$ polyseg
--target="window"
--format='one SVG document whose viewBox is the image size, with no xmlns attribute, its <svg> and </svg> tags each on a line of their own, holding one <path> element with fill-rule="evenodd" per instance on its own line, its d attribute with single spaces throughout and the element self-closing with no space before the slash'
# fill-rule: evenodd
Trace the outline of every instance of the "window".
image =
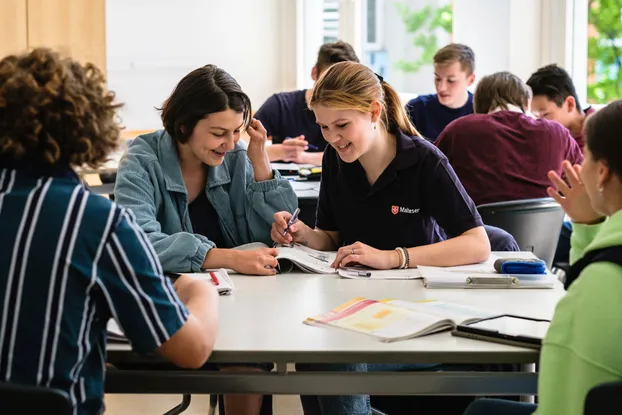
<svg viewBox="0 0 622 415">
<path fill-rule="evenodd" d="M 366 0 L 363 12 L 365 35 L 365 52 L 378 50 L 382 50 L 384 46 L 383 43 L 383 10 L 384 0 Z"/>
<path fill-rule="evenodd" d="M 323 43 L 333 42 L 338 40 L 339 36 L 339 0 L 324 0 L 323 15 Z"/>
<path fill-rule="evenodd" d="M 436 51 L 451 40 L 453 16 L 452 2 L 448 0 L 362 0 L 364 5 L 363 10 L 364 62 L 376 72 L 384 77 L 400 92 L 424 93 L 434 91 L 433 79 L 432 58 Z"/>
<path fill-rule="evenodd" d="M 588 71 L 587 87 L 588 91 L 588 102 L 594 104 L 605 104 L 622 97 L 622 0 L 588 0 L 588 57 L 587 61 Z"/>
</svg>

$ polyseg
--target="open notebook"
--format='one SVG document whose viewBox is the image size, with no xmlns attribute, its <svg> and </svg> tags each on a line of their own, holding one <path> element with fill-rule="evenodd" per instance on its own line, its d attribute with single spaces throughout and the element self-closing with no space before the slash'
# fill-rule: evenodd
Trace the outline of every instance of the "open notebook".
<svg viewBox="0 0 622 415">
<path fill-rule="evenodd" d="M 292 271 L 295 264 L 304 272 L 320 274 L 336 274 L 337 272 L 331 265 L 336 257 L 336 253 L 319 251 L 312 249 L 300 244 L 294 244 L 290 246 L 280 245 L 276 247 L 278 251 L 277 259 L 279 263 L 279 272 L 283 273 Z M 251 250 L 265 248 L 269 248 L 268 246 L 259 242 L 239 246 L 233 249 L 242 250 Z"/>
<path fill-rule="evenodd" d="M 278 252 L 277 259 L 279 263 L 279 273 L 291 272 L 295 265 L 301 270 L 306 273 L 325 274 L 337 274 L 344 278 L 357 279 L 416 279 L 421 277 L 415 269 L 399 270 L 373 270 L 361 267 L 349 267 L 338 269 L 331 268 L 331 265 L 336 257 L 336 252 L 319 251 L 300 244 L 293 244 L 289 246 L 283 245 L 276 245 Z M 269 247 L 262 243 L 250 243 L 233 248 L 240 250 L 251 250 L 265 248 Z"/>
<path fill-rule="evenodd" d="M 380 301 L 364 298 L 356 298 L 328 312 L 306 319 L 304 323 L 310 325 L 338 328 L 366 334 L 387 342 L 395 341 L 419 337 L 455 328 L 459 324 L 475 321 L 495 315 L 494 313 L 458 304 L 432 300 L 414 302 L 390 299 Z"/>
</svg>

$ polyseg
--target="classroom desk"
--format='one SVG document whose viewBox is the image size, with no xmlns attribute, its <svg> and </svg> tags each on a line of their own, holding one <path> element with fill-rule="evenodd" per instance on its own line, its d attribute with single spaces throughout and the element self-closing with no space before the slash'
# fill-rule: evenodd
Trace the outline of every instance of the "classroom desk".
<svg viewBox="0 0 622 415">
<path fill-rule="evenodd" d="M 500 313 L 511 313 L 537 318 L 551 319 L 556 304 L 564 293 L 561 283 L 554 289 L 504 290 L 426 290 L 420 281 L 378 281 L 341 279 L 335 276 L 293 273 L 270 277 L 233 276 L 237 291 L 231 297 L 221 297 L 219 334 L 210 362 L 276 362 L 277 370 L 271 373 L 222 373 L 210 371 L 137 371 L 115 370 L 107 372 L 106 393 L 200 393 L 320 394 L 429 395 L 532 395 L 536 393 L 537 374 L 528 372 L 538 360 L 539 353 L 533 350 L 474 340 L 452 337 L 449 332 L 393 343 L 383 343 L 370 336 L 333 329 L 308 326 L 302 323 L 305 318 L 328 310 L 355 297 L 364 296 L 379 299 L 390 297 L 408 300 L 437 299 L 485 308 Z M 290 372 L 287 363 L 360 363 L 515 363 L 524 365 L 526 372 L 404 372 L 398 373 Z M 155 357 L 139 358 L 125 345 L 110 345 L 108 350 L 111 362 L 156 361 Z"/>
</svg>

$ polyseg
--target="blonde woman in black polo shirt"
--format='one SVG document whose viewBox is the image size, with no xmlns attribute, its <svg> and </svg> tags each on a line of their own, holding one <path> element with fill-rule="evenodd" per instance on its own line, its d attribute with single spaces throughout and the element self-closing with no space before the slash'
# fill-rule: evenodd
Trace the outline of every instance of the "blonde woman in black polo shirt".
<svg viewBox="0 0 622 415">
<path fill-rule="evenodd" d="M 356 263 L 379 269 L 405 268 L 419 265 L 452 266 L 486 261 L 490 254 L 490 243 L 475 205 L 464 189 L 446 158 L 436 147 L 421 138 L 410 122 L 395 90 L 366 66 L 352 62 L 342 62 L 331 66 L 314 86 L 309 104 L 328 144 L 323 160 L 323 173 L 315 229 L 299 221 L 295 222 L 284 237 L 284 231 L 292 215 L 287 212 L 276 213 L 271 235 L 274 241 L 280 243 L 300 242 L 314 249 L 329 251 L 338 250 L 334 268 Z M 320 405 L 304 397 L 303 404 L 307 413 L 336 414 L 369 414 L 369 398 L 359 397 L 321 397 Z M 340 365 L 342 370 L 367 370 L 363 365 Z M 445 235 L 457 235 L 448 240 Z"/>
</svg>

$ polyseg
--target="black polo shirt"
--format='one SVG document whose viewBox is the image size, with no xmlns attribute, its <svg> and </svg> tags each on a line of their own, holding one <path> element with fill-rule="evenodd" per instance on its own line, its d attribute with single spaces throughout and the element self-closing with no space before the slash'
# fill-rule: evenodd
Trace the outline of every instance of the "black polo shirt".
<svg viewBox="0 0 622 415">
<path fill-rule="evenodd" d="M 259 109 L 253 117 L 261 121 L 267 131 L 268 135 L 272 137 L 272 144 L 281 144 L 286 138 L 293 138 L 303 135 L 310 145 L 308 152 L 315 152 L 323 151 L 327 144 L 322 135 L 320 127 L 316 123 L 315 114 L 308 108 L 305 97 L 306 90 L 298 90 L 298 91 L 279 93 L 272 95 Z"/>
<path fill-rule="evenodd" d="M 432 144 L 421 138 L 408 136 L 400 132 L 396 134 L 397 144 L 397 153 L 395 158 L 371 187 L 360 162 L 346 163 L 341 160 L 334 148 L 328 145 L 323 158 L 322 179 L 318 204 L 316 227 L 328 231 L 338 231 L 343 246 L 359 241 L 378 249 L 387 250 L 399 247 L 413 247 L 435 243 L 446 239 L 445 235 L 460 235 L 470 229 L 483 225 L 475 205 L 466 192 L 444 155 Z"/>
</svg>

